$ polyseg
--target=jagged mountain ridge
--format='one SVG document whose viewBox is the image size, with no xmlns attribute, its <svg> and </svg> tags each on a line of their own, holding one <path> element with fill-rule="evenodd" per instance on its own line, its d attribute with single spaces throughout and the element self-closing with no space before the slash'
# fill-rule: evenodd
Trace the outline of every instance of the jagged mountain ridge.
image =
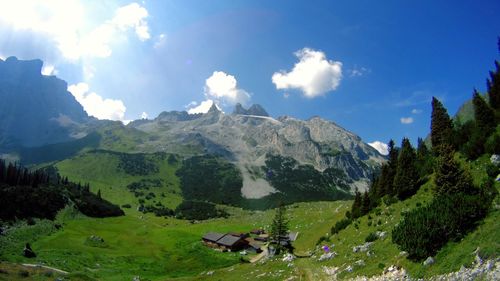
<svg viewBox="0 0 500 281">
<path fill-rule="evenodd" d="M 0 152 L 11 152 L 21 147 L 35 147 L 42 152 L 46 144 L 54 144 L 46 148 L 57 154 L 58 143 L 68 151 L 75 153 L 82 149 L 68 142 L 96 132 L 98 135 L 90 148 L 100 148 L 130 153 L 163 151 L 180 154 L 186 157 L 203 153 L 220 155 L 236 164 L 240 170 L 244 179 L 242 193 L 246 198 L 260 198 L 277 191 L 262 177 L 257 177 L 251 172 L 264 166 L 268 155 L 278 155 L 295 159 L 300 164 L 308 164 L 320 171 L 330 168 L 340 169 L 345 176 L 339 178 L 338 184 L 362 190 L 366 189 L 372 174 L 378 168 L 385 158 L 355 135 L 334 123 L 315 116 L 308 120 L 301 120 L 286 116 L 273 119 L 261 105 L 253 105 L 247 109 L 238 104 L 232 114 L 224 114 L 214 105 L 206 114 L 189 114 L 184 111 L 161 112 L 154 120 L 136 120 L 125 126 L 120 123 L 89 117 L 82 107 L 68 91 L 66 82 L 53 76 L 45 76 L 40 73 L 44 62 L 39 60 L 23 61 L 13 57 L 0 62 L 0 96 L 4 102 L 0 104 Z M 19 160 L 23 161 L 23 153 L 17 153 Z M 9 142 L 16 143 L 12 147 Z"/>
<path fill-rule="evenodd" d="M 363 190 L 367 188 L 369 179 L 373 173 L 385 159 L 382 155 L 361 140 L 361 138 L 330 121 L 325 120 L 319 117 L 314 117 L 308 120 L 301 120 L 286 116 L 276 119 L 263 115 L 248 114 L 254 112 L 237 105 L 233 114 L 224 114 L 213 106 L 208 113 L 192 115 L 180 112 L 163 112 L 156 118 L 152 120 L 131 123 L 129 126 L 154 136 L 154 140 L 141 144 L 141 150 L 150 151 L 161 151 L 176 152 L 180 144 L 188 145 L 200 149 L 198 153 L 210 153 L 222 155 L 237 164 L 242 172 L 244 180 L 243 194 L 252 199 L 273 192 L 273 188 L 261 180 L 252 179 L 249 174 L 250 167 L 259 167 L 264 165 L 267 155 L 279 155 L 293 158 L 300 163 L 313 165 L 316 169 L 322 171 L 330 167 L 342 170 L 346 174 L 348 181 L 344 184 Z M 258 108 L 261 113 L 266 111 L 259 105 L 255 105 L 250 108 Z"/>
</svg>

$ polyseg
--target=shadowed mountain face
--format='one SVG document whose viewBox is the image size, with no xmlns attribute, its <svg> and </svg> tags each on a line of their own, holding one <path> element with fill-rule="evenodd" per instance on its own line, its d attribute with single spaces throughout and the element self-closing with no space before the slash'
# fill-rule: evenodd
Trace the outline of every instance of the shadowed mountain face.
<svg viewBox="0 0 500 281">
<path fill-rule="evenodd" d="M 67 83 L 53 76 L 42 76 L 41 71 L 43 64 L 42 60 L 33 60 L 23 61 L 13 57 L 9 57 L 4 61 L 0 59 L 0 147 L 6 147 L 15 145 L 34 146 L 65 141 L 72 139 L 70 135 L 74 128 L 79 126 L 79 124 L 88 121 L 89 117 L 83 108 L 67 90 Z"/>
</svg>

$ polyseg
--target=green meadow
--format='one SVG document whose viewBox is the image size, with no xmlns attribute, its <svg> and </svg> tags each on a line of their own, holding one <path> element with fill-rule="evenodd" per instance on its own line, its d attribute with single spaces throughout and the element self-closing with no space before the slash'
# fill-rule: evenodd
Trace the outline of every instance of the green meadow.
<svg viewBox="0 0 500 281">
<path fill-rule="evenodd" d="M 55 221 L 35 220 L 34 226 L 18 221 L 0 241 L 0 280 L 25 280 L 27 274 L 32 280 L 53 280 L 61 274 L 47 270 L 22 267 L 21 263 L 41 264 L 69 272 L 65 280 L 132 280 L 136 275 L 142 280 L 259 280 L 327 280 L 332 278 L 326 271 L 337 268 L 339 278 L 349 278 L 361 275 L 370 276 L 381 274 L 383 270 L 392 265 L 404 267 L 412 277 L 425 278 L 435 275 L 459 270 L 461 266 L 470 266 L 474 259 L 476 248 L 482 258 L 497 258 L 500 251 L 498 239 L 500 212 L 498 208 L 493 208 L 477 229 L 458 241 L 448 243 L 435 257 L 435 264 L 429 267 L 407 260 L 391 240 L 391 231 L 405 212 L 429 202 L 432 198 L 433 180 L 424 184 L 415 195 L 406 200 L 387 205 L 383 203 L 366 215 L 357 219 L 345 229 L 334 235 L 329 234 L 331 227 L 344 216 L 351 206 L 351 201 L 319 202 L 296 203 L 288 206 L 286 211 L 290 230 L 299 232 L 298 238 L 294 243 L 296 259 L 290 262 L 282 260 L 282 255 L 252 263 L 247 262 L 252 256 L 228 252 L 224 253 L 205 247 L 201 242 L 202 235 L 209 231 L 220 232 L 246 232 L 256 228 L 269 229 L 275 210 L 254 211 L 219 205 L 231 216 L 203 221 L 190 221 L 167 217 L 158 217 L 150 213 L 144 214 L 136 210 L 141 198 L 148 204 L 160 203 L 174 209 L 182 200 L 178 179 L 175 173 L 180 163 L 151 155 L 145 155 L 146 159 L 153 162 L 157 168 L 154 172 L 143 175 L 130 175 L 119 168 L 119 155 L 103 151 L 85 153 L 55 164 L 61 174 L 76 182 L 89 183 L 94 192 L 101 191 L 102 197 L 120 205 L 130 204 L 132 208 L 124 208 L 126 216 L 110 218 L 88 218 L 68 207 L 60 212 Z M 147 191 L 155 194 L 153 198 L 136 197 L 126 186 L 131 183 L 147 179 L 151 180 L 160 179 L 161 185 L 152 187 Z M 486 178 L 485 167 L 489 159 L 481 158 L 476 161 L 462 164 L 472 173 L 477 185 Z M 353 247 L 364 244 L 368 234 L 377 232 L 384 233 L 383 237 L 376 239 L 366 252 L 354 252 Z M 30 242 L 38 257 L 32 259 L 23 258 L 21 252 L 26 242 Z M 319 261 L 324 244 L 337 254 L 332 259 Z M 97 242 L 91 240 L 92 236 L 104 239 Z M 495 207 L 500 204 L 497 196 Z M 496 183 L 497 191 L 500 185 Z"/>
</svg>

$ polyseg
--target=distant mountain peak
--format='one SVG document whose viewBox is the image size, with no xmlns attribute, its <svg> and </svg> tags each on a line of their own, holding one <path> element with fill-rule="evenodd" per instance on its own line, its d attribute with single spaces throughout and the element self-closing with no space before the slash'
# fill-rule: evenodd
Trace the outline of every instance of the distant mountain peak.
<svg viewBox="0 0 500 281">
<path fill-rule="evenodd" d="M 237 103 L 233 112 L 233 114 L 238 115 L 249 115 L 264 116 L 268 117 L 269 115 L 267 112 L 261 105 L 257 104 L 253 104 L 250 108 L 246 109 L 239 103 Z"/>
<path fill-rule="evenodd" d="M 207 113 L 217 112 L 221 112 L 221 111 L 218 107 L 215 102 L 212 102 L 212 104 L 208 112 Z"/>
</svg>

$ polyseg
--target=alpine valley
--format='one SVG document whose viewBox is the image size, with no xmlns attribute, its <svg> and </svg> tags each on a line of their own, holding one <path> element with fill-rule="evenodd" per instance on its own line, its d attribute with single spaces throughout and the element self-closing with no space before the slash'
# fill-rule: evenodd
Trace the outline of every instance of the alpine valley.
<svg viewBox="0 0 500 281">
<path fill-rule="evenodd" d="M 190 114 L 185 111 L 162 112 L 156 118 L 135 120 L 125 125 L 120 121 L 99 120 L 88 115 L 70 92 L 66 82 L 56 77 L 41 75 L 43 61 L 9 58 L 0 61 L 0 270 L 0 280 L 236 280 L 336 280 L 340 278 L 372 278 L 376 280 L 408 280 L 415 278 L 467 280 L 471 278 L 496 279 L 499 273 L 499 182 L 493 179 L 498 173 L 500 128 L 497 114 L 479 94 L 452 120 L 438 99 L 433 100 L 432 131 L 427 142 L 421 141 L 415 150 L 405 137 L 399 147 L 391 141 L 388 156 L 383 156 L 359 137 L 331 121 L 318 117 L 302 120 L 288 116 L 272 117 L 258 103 L 246 108 L 237 103 L 232 113 L 222 112 L 214 103 L 207 113 Z M 499 91 L 498 65 L 491 84 Z M 485 118 L 477 113 L 480 106 L 492 112 Z M 421 221 L 431 221 L 444 227 L 431 228 Z M 490 123 L 483 128 L 478 125 L 483 119 Z"/>
</svg>

